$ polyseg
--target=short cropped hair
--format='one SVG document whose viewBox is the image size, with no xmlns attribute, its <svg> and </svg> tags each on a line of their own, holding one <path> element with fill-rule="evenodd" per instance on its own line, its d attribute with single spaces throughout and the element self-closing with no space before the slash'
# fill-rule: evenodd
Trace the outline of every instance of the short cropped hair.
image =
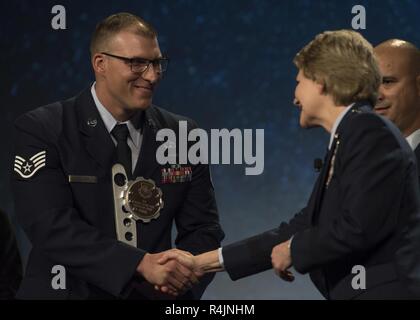
<svg viewBox="0 0 420 320">
<path fill-rule="evenodd" d="M 372 105 L 376 105 L 381 78 L 379 67 L 374 55 L 372 46 L 360 33 L 350 30 L 339 30 L 337 31 L 327 31 L 318 35 L 312 41 L 296 54 L 294 59 L 294 63 L 303 73 L 308 78 L 320 84 L 324 85 L 324 93 L 331 95 L 336 105 L 348 105 L 355 101 L 368 100 Z"/>
<path fill-rule="evenodd" d="M 123 12 L 121 13 L 114 14 L 106 18 L 97 24 L 96 28 L 92 36 L 90 46 L 90 51 L 92 56 L 97 53 L 105 50 L 107 44 L 111 38 L 119 32 L 125 30 L 129 30 L 141 36 L 152 38 L 157 38 L 157 33 L 154 27 L 141 18 L 137 16 L 130 13 Z"/>
</svg>

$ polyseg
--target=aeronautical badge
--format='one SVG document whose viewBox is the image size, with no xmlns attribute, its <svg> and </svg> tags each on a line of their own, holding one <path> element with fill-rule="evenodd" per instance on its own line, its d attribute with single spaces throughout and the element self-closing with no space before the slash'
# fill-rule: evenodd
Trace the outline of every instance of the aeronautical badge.
<svg viewBox="0 0 420 320">
<path fill-rule="evenodd" d="M 18 173 L 22 178 L 26 179 L 30 178 L 46 164 L 46 151 L 42 151 L 34 155 L 28 160 L 22 157 L 17 155 L 15 156 L 14 165 L 14 171 Z"/>
</svg>

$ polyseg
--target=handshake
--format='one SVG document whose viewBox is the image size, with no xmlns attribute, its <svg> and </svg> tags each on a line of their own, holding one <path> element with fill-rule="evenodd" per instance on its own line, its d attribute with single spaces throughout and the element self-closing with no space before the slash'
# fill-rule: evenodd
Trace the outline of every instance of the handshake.
<svg viewBox="0 0 420 320">
<path fill-rule="evenodd" d="M 217 250 L 211 251 L 195 256 L 188 252 L 177 249 L 172 249 L 160 253 L 152 254 L 147 253 L 143 258 L 137 268 L 137 272 L 141 275 L 150 283 L 154 285 L 156 290 L 174 296 L 181 295 L 198 283 L 200 278 L 206 273 L 221 271 L 224 269 L 220 266 Z"/>
<path fill-rule="evenodd" d="M 188 252 L 177 249 L 172 249 L 160 253 L 152 254 L 147 253 L 143 258 L 137 268 L 137 272 L 145 278 L 150 283 L 154 285 L 156 290 L 174 296 L 181 295 L 198 283 L 200 277 L 207 273 L 222 271 L 224 270 L 219 260 L 219 255 L 218 250 L 209 251 L 195 256 Z M 271 258 L 271 263 L 276 274 L 285 281 L 294 281 L 294 276 L 289 269 L 292 265 L 292 261 L 290 251 L 291 239 L 277 245 L 272 249 Z"/>
</svg>

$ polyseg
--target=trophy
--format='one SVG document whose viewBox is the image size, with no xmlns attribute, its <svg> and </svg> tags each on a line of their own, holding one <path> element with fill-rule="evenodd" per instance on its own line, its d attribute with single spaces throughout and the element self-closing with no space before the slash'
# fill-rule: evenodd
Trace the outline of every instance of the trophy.
<svg viewBox="0 0 420 320">
<path fill-rule="evenodd" d="M 132 181 L 128 180 L 124 167 L 120 164 L 115 164 L 112 168 L 112 178 L 114 201 L 115 218 L 116 232 L 118 240 L 132 246 L 137 247 L 137 229 L 136 222 L 140 220 L 145 223 L 149 223 L 152 219 L 156 219 L 160 216 L 160 211 L 163 207 L 162 192 L 160 188 L 158 188 L 153 180 L 139 177 Z"/>
</svg>

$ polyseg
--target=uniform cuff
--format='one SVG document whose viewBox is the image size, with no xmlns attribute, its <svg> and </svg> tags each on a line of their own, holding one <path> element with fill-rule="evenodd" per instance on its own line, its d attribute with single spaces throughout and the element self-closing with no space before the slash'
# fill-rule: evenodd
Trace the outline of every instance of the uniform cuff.
<svg viewBox="0 0 420 320">
<path fill-rule="evenodd" d="M 221 246 L 218 250 L 218 254 L 220 266 L 224 269 L 224 261 L 222 251 L 223 248 Z"/>
</svg>

